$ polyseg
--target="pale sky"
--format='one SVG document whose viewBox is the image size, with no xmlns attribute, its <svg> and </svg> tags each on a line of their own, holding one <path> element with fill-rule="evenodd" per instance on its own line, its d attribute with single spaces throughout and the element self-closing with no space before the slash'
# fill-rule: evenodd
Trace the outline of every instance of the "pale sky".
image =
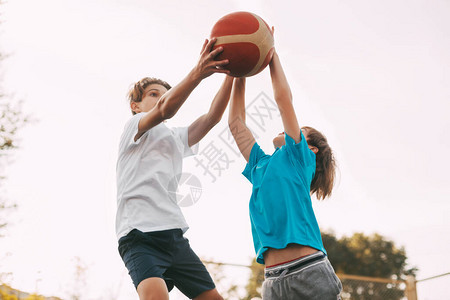
<svg viewBox="0 0 450 300">
<path fill-rule="evenodd" d="M 156 76 L 176 85 L 197 62 L 202 44 L 216 21 L 225 14 L 241 10 L 254 12 L 275 28 L 275 44 L 292 89 L 295 108 L 301 125 L 310 125 L 325 133 L 339 163 L 339 181 L 330 200 L 313 203 L 321 230 L 334 230 L 338 236 L 362 232 L 366 234 L 378 233 L 405 247 L 410 266 L 418 266 L 418 279 L 450 272 L 450 262 L 445 254 L 450 253 L 450 176 L 450 136 L 448 115 L 450 111 L 450 1 L 391 1 L 195 1 L 92 0 L 88 1 L 42 0 L 14 0 L 1 5 L 1 51 L 11 56 L 1 64 L 4 88 L 24 102 L 24 109 L 37 120 L 20 133 L 20 147 L 7 171 L 8 179 L 5 185 L 8 195 L 20 207 L 11 215 L 8 236 L 0 240 L 0 271 L 12 272 L 10 284 L 25 291 L 67 297 L 73 289 L 74 257 L 79 257 L 88 265 L 87 286 L 83 299 L 138 299 L 118 252 L 114 229 L 115 208 L 115 166 L 118 142 L 124 124 L 131 115 L 126 102 L 126 93 L 130 85 L 144 76 Z M 203 189 L 199 202 L 183 210 L 190 227 L 187 236 L 198 256 L 223 262 L 249 264 L 254 255 L 248 216 L 248 202 L 252 187 L 241 174 L 245 164 L 221 139 L 228 125 L 225 117 L 200 144 L 200 151 L 212 143 L 233 161 L 213 182 L 192 157 L 185 160 L 184 171 L 194 174 L 200 181 Z M 187 126 L 207 109 L 224 76 L 216 74 L 203 81 L 168 125 Z M 450 280 L 449 276 L 418 284 L 419 300 L 445 299 Z M 265 71 L 247 80 L 247 99 L 249 103 L 263 93 L 272 98 L 269 71 Z M 274 117 L 260 129 L 258 141 L 267 153 L 272 153 L 271 138 L 282 129 L 280 118 Z M 229 269 L 229 278 L 246 278 L 246 270 Z M 172 299 L 184 299 L 178 294 L 173 294 Z"/>
</svg>

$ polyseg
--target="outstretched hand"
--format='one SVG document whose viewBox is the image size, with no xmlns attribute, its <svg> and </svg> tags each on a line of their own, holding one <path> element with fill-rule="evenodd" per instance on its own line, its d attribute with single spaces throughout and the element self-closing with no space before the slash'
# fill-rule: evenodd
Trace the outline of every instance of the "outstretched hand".
<svg viewBox="0 0 450 300">
<path fill-rule="evenodd" d="M 217 39 L 213 37 L 210 41 L 206 39 L 203 45 L 202 49 L 200 53 L 200 57 L 195 69 L 199 77 L 203 79 L 215 73 L 222 73 L 229 74 L 229 71 L 223 68 L 229 62 L 227 59 L 219 61 L 216 61 L 215 58 L 223 51 L 223 47 L 219 47 L 212 51 L 213 46 Z"/>
<path fill-rule="evenodd" d="M 272 65 L 274 60 L 274 57 L 277 56 L 276 48 L 274 46 L 274 51 L 271 59 L 269 63 L 269 65 Z M 272 34 L 274 37 L 274 26 L 272 26 L 271 29 Z"/>
</svg>

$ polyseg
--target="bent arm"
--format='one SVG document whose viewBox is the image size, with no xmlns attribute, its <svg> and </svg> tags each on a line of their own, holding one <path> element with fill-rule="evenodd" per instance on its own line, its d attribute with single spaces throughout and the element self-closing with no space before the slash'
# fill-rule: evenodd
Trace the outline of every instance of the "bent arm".
<svg viewBox="0 0 450 300">
<path fill-rule="evenodd" d="M 227 106 L 230 98 L 231 90 L 233 81 L 233 77 L 227 76 L 226 77 L 221 87 L 215 96 L 210 107 L 209 112 L 201 116 L 189 126 L 188 135 L 188 143 L 189 147 L 198 143 L 216 124 L 220 121 Z"/>
<path fill-rule="evenodd" d="M 138 132 L 135 137 L 135 140 L 139 139 L 145 132 L 167 119 L 173 117 L 191 93 L 203 79 L 214 73 L 230 73 L 221 67 L 228 63 L 228 60 L 216 61 L 214 59 L 223 49 L 219 47 L 213 51 L 211 51 L 216 39 L 212 38 L 210 41 L 205 40 L 198 63 L 184 79 L 178 84 L 161 96 L 161 97 L 153 108 L 144 115 L 139 122 L 138 128 Z"/>
<path fill-rule="evenodd" d="M 153 108 L 144 115 L 139 122 L 138 127 L 138 132 L 135 137 L 135 140 L 139 139 L 145 132 L 167 119 L 172 118 L 196 86 L 199 84 L 200 80 L 191 71 L 182 81 L 164 94 L 161 97 Z"/>
<path fill-rule="evenodd" d="M 228 121 L 230 130 L 241 153 L 248 163 L 252 147 L 255 143 L 255 139 L 252 133 L 246 125 L 245 120 L 245 78 L 235 78 L 231 95 L 231 99 L 229 111 L 229 116 Z"/>
<path fill-rule="evenodd" d="M 285 132 L 294 139 L 296 143 L 300 142 L 300 129 L 292 101 L 292 96 L 289 84 L 288 83 L 279 58 L 275 50 L 272 60 L 269 65 L 272 82 L 274 97 L 280 111 L 281 116 Z"/>
</svg>

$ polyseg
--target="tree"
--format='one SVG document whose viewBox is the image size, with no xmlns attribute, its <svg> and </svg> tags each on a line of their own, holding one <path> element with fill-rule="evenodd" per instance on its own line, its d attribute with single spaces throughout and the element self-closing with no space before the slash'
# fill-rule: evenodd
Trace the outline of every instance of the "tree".
<svg viewBox="0 0 450 300">
<path fill-rule="evenodd" d="M 367 236 L 362 233 L 356 233 L 349 237 L 345 236 L 339 239 L 332 233 L 322 233 L 323 244 L 328 254 L 330 260 L 337 273 L 392 279 L 402 279 L 409 275 L 415 275 L 417 268 L 406 268 L 407 257 L 404 248 L 395 246 L 394 242 L 389 240 L 378 234 Z M 353 299 L 358 300 L 369 299 L 398 300 L 403 297 L 403 291 L 400 286 L 392 284 L 373 284 L 350 280 L 342 280 L 343 286 L 343 291 Z M 260 290 L 264 277 L 264 267 L 252 261 L 252 272 L 246 288 L 247 292 L 247 300 L 260 297 Z"/>
<path fill-rule="evenodd" d="M 327 250 L 329 258 L 337 273 L 392 279 L 405 279 L 407 275 L 415 275 L 417 268 L 407 268 L 407 256 L 404 248 L 395 246 L 394 242 L 378 234 L 374 234 L 367 236 L 361 233 L 356 233 L 349 237 L 344 237 L 337 239 L 332 233 L 323 233 L 322 237 L 324 245 Z M 404 292 L 401 284 L 387 283 L 370 283 L 354 280 L 342 280 L 343 290 L 346 294 L 350 295 L 351 299 L 358 300 L 370 299 L 375 300 L 398 300 L 404 298 Z"/>
<path fill-rule="evenodd" d="M 349 237 L 345 236 L 338 240 L 332 233 L 323 233 L 322 237 L 324 245 L 327 250 L 329 257 L 337 273 L 341 273 L 375 277 L 386 278 L 403 278 L 407 275 L 415 275 L 417 268 L 406 268 L 407 257 L 404 247 L 395 247 L 395 243 L 378 234 L 374 234 L 367 236 L 362 233 L 356 233 Z"/>
<path fill-rule="evenodd" d="M 17 133 L 28 121 L 28 117 L 22 112 L 22 103 L 13 99 L 13 98 L 5 93 L 2 85 L 0 83 L 0 188 L 4 187 L 2 184 L 6 176 L 6 167 L 10 162 L 12 152 L 18 147 L 18 142 Z M 0 236 L 1 236 L 7 224 L 6 215 L 11 209 L 16 207 L 16 205 L 10 203 L 2 193 L 0 193 Z M 5 56 L 0 51 L 0 64 Z M 3 2 L 0 0 L 0 7 Z"/>
<path fill-rule="evenodd" d="M 5 229 L 8 223 L 7 219 L 12 209 L 16 208 L 16 204 L 4 196 L 3 184 L 6 177 L 6 167 L 10 162 L 11 156 L 13 152 L 18 146 L 17 134 L 19 129 L 23 127 L 28 121 L 28 119 L 22 111 L 21 102 L 12 100 L 12 97 L 6 94 L 2 85 L 1 84 L 1 76 L 4 74 L 0 74 L 0 237 L 4 236 Z M 4 282 L 11 274 L 11 273 L 0 271 L 0 282 Z M 0 50 L 0 63 L 3 61 L 4 57 L 3 53 Z M 1 253 L 2 257 L 0 259 L 4 258 L 5 253 Z M 2 0 L 0 0 L 0 8 L 2 4 Z"/>
<path fill-rule="evenodd" d="M 0 91 L 0 188 L 3 188 L 3 183 L 6 177 L 6 167 L 10 162 L 12 151 L 16 149 L 18 145 L 17 136 L 18 131 L 28 120 L 21 111 L 20 103 L 14 103 L 8 102 L 8 99 Z M 3 236 L 3 231 L 7 225 L 6 214 L 12 209 L 16 207 L 16 205 L 11 203 L 4 195 L 3 193 L 0 193 L 0 237 Z"/>
</svg>

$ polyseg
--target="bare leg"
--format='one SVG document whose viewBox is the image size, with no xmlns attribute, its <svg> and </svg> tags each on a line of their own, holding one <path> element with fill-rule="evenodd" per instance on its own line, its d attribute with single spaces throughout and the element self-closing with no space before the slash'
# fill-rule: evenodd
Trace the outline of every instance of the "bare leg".
<svg viewBox="0 0 450 300">
<path fill-rule="evenodd" d="M 151 277 L 153 278 L 148 278 L 140 282 L 137 288 L 138 295 L 140 300 L 169 300 L 169 295 L 165 281 L 163 279 L 155 277 Z"/>
<path fill-rule="evenodd" d="M 217 290 L 217 289 L 214 288 L 214 289 L 206 291 L 202 293 L 198 296 L 193 299 L 195 300 L 223 300 L 223 299 L 219 294 Z"/>
</svg>

